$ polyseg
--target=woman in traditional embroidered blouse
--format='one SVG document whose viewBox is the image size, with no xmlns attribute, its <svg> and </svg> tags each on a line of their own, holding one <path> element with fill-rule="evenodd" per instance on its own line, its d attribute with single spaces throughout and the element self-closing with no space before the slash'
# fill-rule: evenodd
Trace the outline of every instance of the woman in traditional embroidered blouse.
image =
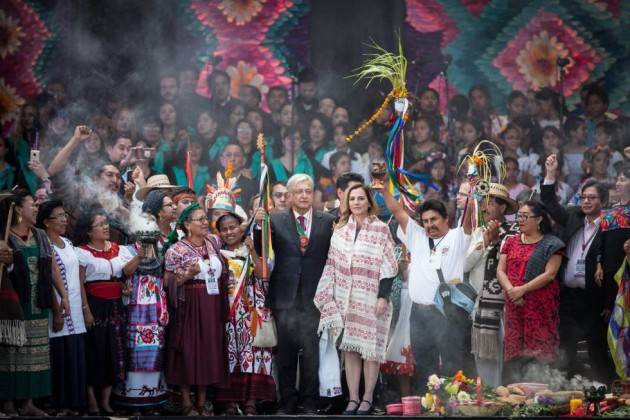
<svg viewBox="0 0 630 420">
<path fill-rule="evenodd" d="M 275 401 L 275 383 L 271 375 L 272 363 L 272 348 L 255 348 L 253 344 L 256 330 L 260 321 L 268 321 L 271 315 L 268 309 L 264 308 L 265 298 L 265 284 L 268 279 L 263 279 L 263 262 L 256 253 L 251 237 L 243 240 L 242 220 L 236 213 L 231 212 L 220 217 L 217 221 L 217 227 L 224 244 L 221 254 L 226 260 L 229 271 L 228 290 L 228 299 L 230 307 L 226 324 L 227 346 L 230 375 L 230 387 L 217 392 L 216 400 L 228 402 L 224 415 L 237 415 L 237 403 L 243 404 L 243 410 L 246 415 L 256 415 L 256 401 Z"/>
<path fill-rule="evenodd" d="M 9 205 L 14 204 L 14 211 L 10 226 L 2 226 L 2 230 L 10 228 L 8 247 L 13 250 L 12 261 L 7 264 L 9 279 L 2 282 L 12 284 L 12 290 L 3 284 L 2 292 L 5 300 L 17 301 L 21 307 L 21 313 L 18 320 L 21 328 L 8 331 L 9 336 L 13 333 L 17 334 L 16 340 L 9 340 L 4 336 L 7 331 L 3 327 L 1 339 L 4 344 L 0 346 L 0 396 L 5 402 L 3 411 L 10 415 L 18 415 L 13 400 L 24 400 L 18 414 L 29 416 L 43 416 L 47 414 L 34 405 L 33 399 L 46 397 L 51 394 L 51 382 L 49 348 L 49 311 L 64 315 L 69 313 L 68 295 L 65 289 L 48 239 L 43 231 L 34 227 L 38 210 L 38 206 L 31 195 L 26 191 L 20 190 L 3 202 L 2 221 L 7 220 Z M 9 306 L 6 301 L 0 307 L 0 316 L 4 319 Z M 52 286 L 62 297 L 60 302 L 53 298 Z"/>
<path fill-rule="evenodd" d="M 173 202 L 164 189 L 157 189 L 149 192 L 144 199 L 142 210 L 150 217 L 155 217 L 160 233 L 156 243 L 148 245 L 138 242 L 127 246 L 128 251 L 133 255 L 147 246 L 152 248 L 135 272 L 127 277 L 127 287 L 130 293 L 127 299 L 123 300 L 127 307 L 127 360 L 125 380 L 117 383 L 114 388 L 113 393 L 117 405 L 135 408 L 136 412 L 141 409 L 150 414 L 167 401 L 167 389 L 163 373 L 165 338 L 165 330 L 169 320 L 166 295 L 164 289 L 164 277 L 162 244 L 164 239 L 170 232 L 169 222 L 174 222 L 175 208 Z"/>
<path fill-rule="evenodd" d="M 90 207 L 79 219 L 76 227 L 77 241 L 83 251 L 80 256 L 81 270 L 85 272 L 85 285 L 89 309 L 93 316 L 95 324 L 87 333 L 86 342 L 86 358 L 89 369 L 87 378 L 88 388 L 88 413 L 97 413 L 99 407 L 104 414 L 113 414 L 110 404 L 110 396 L 114 383 L 125 378 L 126 331 L 126 311 L 122 301 L 123 291 L 123 276 L 130 276 L 135 270 L 144 254 L 140 251 L 133 257 L 126 248 L 114 242 L 109 241 L 109 222 L 103 209 L 99 207 Z"/>
<path fill-rule="evenodd" d="M 68 297 L 70 306 L 70 314 L 62 315 L 58 313 L 50 316 L 49 325 L 50 348 L 52 376 L 52 401 L 55 408 L 62 410 L 56 414 L 61 413 L 75 415 L 86 406 L 86 385 L 87 368 L 85 356 L 85 346 L 86 326 L 90 329 L 94 324 L 94 319 L 89 309 L 83 279 L 80 274 L 79 251 L 68 239 L 62 236 L 66 231 L 69 221 L 61 200 L 49 200 L 40 206 L 37 219 L 37 227 L 44 229 L 53 247 L 55 260 L 59 268 Z M 60 300 L 57 292 L 56 299 Z"/>
<path fill-rule="evenodd" d="M 205 211 L 195 202 L 184 209 L 178 220 L 178 225 L 187 236 L 166 250 L 165 259 L 165 275 L 169 290 L 169 302 L 171 309 L 167 344 L 165 372 L 167 383 L 179 386 L 182 393 L 183 415 L 211 414 L 205 407 L 207 386 L 224 387 L 227 383 L 227 361 L 225 349 L 225 324 L 227 311 L 227 271 L 218 254 L 220 247 L 216 238 L 208 234 L 208 221 Z M 191 400 L 191 387 L 196 386 L 197 403 L 195 408 Z"/>
<path fill-rule="evenodd" d="M 321 314 L 318 332 L 326 334 L 336 342 L 341 335 L 339 347 L 344 354 L 350 401 L 343 414 L 369 415 L 372 411 L 373 393 L 378 375 L 380 363 L 384 361 L 392 313 L 388 300 L 393 279 L 397 273 L 398 268 L 394 252 L 394 244 L 388 227 L 376 217 L 377 206 L 368 188 L 363 185 L 357 185 L 350 188 L 346 195 L 346 208 L 332 235 L 328 259 L 318 286 L 314 301 Z M 363 396 L 359 402 L 359 385 L 363 366 L 365 386 Z"/>
</svg>

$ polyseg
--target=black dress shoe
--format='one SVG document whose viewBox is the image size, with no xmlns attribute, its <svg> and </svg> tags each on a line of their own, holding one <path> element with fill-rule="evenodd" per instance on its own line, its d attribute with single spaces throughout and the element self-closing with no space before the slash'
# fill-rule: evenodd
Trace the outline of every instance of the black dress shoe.
<svg viewBox="0 0 630 420">
<path fill-rule="evenodd" d="M 367 410 L 358 410 L 359 406 L 358 408 L 357 406 L 356 415 L 361 416 L 368 416 L 372 414 L 374 408 L 373 405 L 372 401 L 363 400 L 362 399 L 361 404 L 364 402 L 369 404 L 369 406 Z"/>
<path fill-rule="evenodd" d="M 350 400 L 349 399 L 348 404 L 352 403 L 356 405 L 357 406 L 353 409 L 347 409 L 342 412 L 341 415 L 346 416 L 352 416 L 357 414 L 357 411 L 361 403 L 355 400 Z"/>
<path fill-rule="evenodd" d="M 277 412 L 276 414 L 279 415 L 294 415 L 298 413 L 298 411 L 296 407 L 292 406 L 287 406 L 289 407 L 280 407 Z"/>
</svg>

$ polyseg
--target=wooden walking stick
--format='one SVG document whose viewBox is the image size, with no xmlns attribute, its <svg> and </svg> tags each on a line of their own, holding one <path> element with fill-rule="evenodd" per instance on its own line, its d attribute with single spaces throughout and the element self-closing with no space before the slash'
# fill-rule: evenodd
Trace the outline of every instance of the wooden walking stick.
<svg viewBox="0 0 630 420">
<path fill-rule="evenodd" d="M 14 209 L 15 203 L 11 203 L 8 213 L 7 222 L 6 222 L 4 235 L 3 242 L 7 247 L 8 245 L 8 240 L 10 228 L 11 223 Z M 2 282 L 5 265 L 4 263 L 0 263 L 0 290 L 2 287 Z"/>
</svg>

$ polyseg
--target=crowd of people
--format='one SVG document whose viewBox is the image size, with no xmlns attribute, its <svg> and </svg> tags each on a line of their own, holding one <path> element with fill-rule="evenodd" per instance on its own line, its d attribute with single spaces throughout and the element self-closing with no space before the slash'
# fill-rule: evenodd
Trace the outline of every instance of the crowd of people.
<svg viewBox="0 0 630 420">
<path fill-rule="evenodd" d="M 372 103 L 359 116 L 319 90 L 315 72 L 301 72 L 294 99 L 283 85 L 271 87 L 265 96 L 253 85 L 240 86 L 239 97 L 232 97 L 230 75 L 217 69 L 208 77 L 209 98 L 196 95 L 197 73 L 190 68 L 162 76 L 154 99 L 132 104 L 114 92 L 99 104 L 71 97 L 63 81 L 52 80 L 38 99 L 23 106 L 18 121 L 0 142 L 0 204 L 4 242 L 0 248 L 0 396 L 5 414 L 46 415 L 47 411 L 70 414 L 158 413 L 252 415 L 271 408 L 285 414 L 322 412 L 326 398 L 344 394 L 343 415 L 372 414 L 384 384 L 401 396 L 423 393 L 430 374 L 454 375 L 460 369 L 492 386 L 525 380 L 545 366 L 559 369 L 568 379 L 578 374 L 606 383 L 628 376 L 627 345 L 630 238 L 630 119 L 608 110 L 608 93 L 596 83 L 583 86 L 580 104 L 569 113 L 551 89 L 510 93 L 503 116 L 494 107 L 489 90 L 481 85 L 448 99 L 446 116 L 440 112 L 440 95 L 429 87 L 410 97 L 412 106 L 405 132 L 405 168 L 428 175 L 432 185 L 415 184 L 423 199 L 412 211 L 372 168 L 385 162 L 384 148 L 394 116 L 393 107 L 386 107 L 371 125 L 348 143 L 347 138 L 380 107 Z M 504 179 L 494 179 L 480 203 L 485 225 L 478 225 L 471 192 L 477 183 L 460 166 L 484 138 L 500 146 L 506 171 Z M 261 163 L 266 163 L 271 183 L 269 204 L 263 196 Z M 578 349 L 586 342 L 587 359 Z"/>
</svg>

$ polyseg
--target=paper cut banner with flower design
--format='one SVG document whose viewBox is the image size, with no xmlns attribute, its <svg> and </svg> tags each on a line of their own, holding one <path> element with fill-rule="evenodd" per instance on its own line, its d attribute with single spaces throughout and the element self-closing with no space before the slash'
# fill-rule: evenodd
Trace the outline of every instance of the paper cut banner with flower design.
<svg viewBox="0 0 630 420">
<path fill-rule="evenodd" d="M 55 39 L 53 35 L 48 17 L 48 12 L 36 2 L 27 2 L 23 0 L 5 0 L 0 3 L 0 127 L 5 135 L 15 122 L 19 112 L 19 107 L 36 96 L 41 92 L 42 80 L 48 57 Z"/>
<path fill-rule="evenodd" d="M 630 111 L 630 103 L 627 99 L 630 83 L 627 73 L 630 68 L 630 38 L 626 35 L 630 24 L 630 3 L 617 0 L 532 0 L 521 6 L 502 0 L 407 0 L 406 25 L 412 32 L 405 37 L 407 50 L 412 50 L 415 43 L 421 43 L 426 36 L 438 34 L 443 55 L 453 57 L 448 73 L 450 81 L 458 91 L 466 92 L 475 84 L 486 84 L 497 98 L 494 105 L 500 105 L 512 89 L 525 91 L 549 87 L 566 95 L 568 106 L 579 102 L 579 91 L 587 82 L 602 82 L 610 94 L 611 107 Z M 564 69 L 564 84 L 560 86 L 558 58 L 566 58 L 568 62 Z M 442 56 L 414 57 L 417 61 L 440 60 Z M 435 73 L 424 75 L 434 81 Z"/>
<path fill-rule="evenodd" d="M 203 40 L 201 49 L 197 55 L 197 59 L 202 68 L 196 93 L 210 97 L 205 78 L 213 71 L 213 61 L 217 68 L 224 70 L 231 76 L 231 94 L 237 97 L 241 86 L 247 84 L 255 86 L 264 94 L 274 85 L 291 86 L 291 75 L 288 63 L 302 61 L 308 46 L 305 20 L 308 10 L 308 4 L 303 0 L 190 0 L 185 11 L 191 21 L 191 29 Z"/>
</svg>

